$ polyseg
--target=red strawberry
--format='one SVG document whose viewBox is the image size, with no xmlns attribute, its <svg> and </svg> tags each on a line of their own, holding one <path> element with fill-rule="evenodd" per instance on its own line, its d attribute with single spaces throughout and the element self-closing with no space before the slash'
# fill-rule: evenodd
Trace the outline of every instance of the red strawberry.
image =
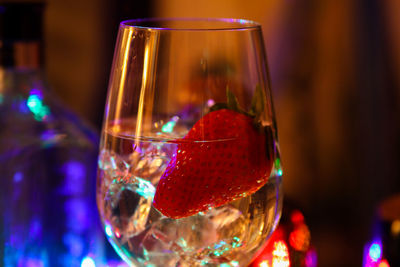
<svg viewBox="0 0 400 267">
<path fill-rule="evenodd" d="M 259 124 L 256 128 L 255 123 L 263 109 L 265 96 L 260 88 L 256 88 L 256 95 L 253 99 L 251 110 L 247 113 L 241 110 L 235 97 L 228 89 L 227 93 L 228 99 L 227 104 L 219 104 L 197 122 L 183 139 L 177 140 L 178 145 L 176 153 L 171 160 L 161 178 L 157 187 L 153 202 L 154 207 L 167 217 L 176 218 L 186 217 L 206 210 L 210 207 L 217 207 L 234 200 L 253 193 L 266 183 L 270 174 L 272 166 L 272 158 L 270 154 L 272 145 L 270 127 L 262 128 Z"/>
<path fill-rule="evenodd" d="M 156 208 L 166 216 L 173 218 L 186 217 L 206 210 L 210 207 L 217 207 L 226 203 L 253 193 L 266 183 L 270 174 L 272 166 L 272 158 L 270 154 L 272 145 L 270 128 L 262 128 L 254 126 L 254 120 L 263 108 L 259 100 L 253 101 L 252 108 L 249 113 L 243 112 L 238 105 L 236 98 L 228 90 L 228 104 L 219 104 L 218 109 L 207 114 L 197 122 L 183 139 L 177 141 L 178 145 L 176 153 L 170 162 L 161 178 L 157 187 L 153 203 Z M 258 97 L 265 97 L 258 88 Z"/>
</svg>

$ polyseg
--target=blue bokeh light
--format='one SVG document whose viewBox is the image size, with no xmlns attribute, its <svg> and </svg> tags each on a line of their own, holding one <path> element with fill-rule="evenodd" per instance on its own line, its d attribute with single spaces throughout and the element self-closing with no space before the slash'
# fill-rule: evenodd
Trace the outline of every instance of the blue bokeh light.
<svg viewBox="0 0 400 267">
<path fill-rule="evenodd" d="M 84 254 L 85 242 L 81 235 L 70 232 L 68 232 L 63 235 L 62 240 L 64 245 L 68 250 L 69 251 L 71 256 L 75 257 L 79 257 Z"/>
<path fill-rule="evenodd" d="M 64 194 L 67 195 L 84 195 L 86 188 L 86 184 L 85 182 L 86 176 L 85 176 L 87 172 L 86 167 L 83 163 L 75 160 L 73 160 L 66 162 L 62 167 L 63 173 L 65 174 L 65 178 L 64 183 L 62 188 Z"/>
<path fill-rule="evenodd" d="M 23 180 L 23 173 L 19 172 L 16 172 L 13 177 L 13 179 L 14 183 L 18 183 Z"/>
</svg>

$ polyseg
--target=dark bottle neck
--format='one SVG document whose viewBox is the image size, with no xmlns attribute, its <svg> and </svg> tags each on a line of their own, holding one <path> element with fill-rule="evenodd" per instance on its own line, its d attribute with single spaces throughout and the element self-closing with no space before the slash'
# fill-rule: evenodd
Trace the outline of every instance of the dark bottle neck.
<svg viewBox="0 0 400 267">
<path fill-rule="evenodd" d="M 43 67 L 43 51 L 42 47 L 43 41 L 43 19 L 44 3 L 42 2 L 2 1 L 0 0 L 0 66 L 4 68 L 27 69 L 39 69 Z"/>
<path fill-rule="evenodd" d="M 10 68 L 20 70 L 38 70 L 42 69 L 43 65 L 43 51 L 41 41 L 15 41 L 11 43 L 4 41 L 0 43 L 0 66 L 6 69 Z"/>
</svg>

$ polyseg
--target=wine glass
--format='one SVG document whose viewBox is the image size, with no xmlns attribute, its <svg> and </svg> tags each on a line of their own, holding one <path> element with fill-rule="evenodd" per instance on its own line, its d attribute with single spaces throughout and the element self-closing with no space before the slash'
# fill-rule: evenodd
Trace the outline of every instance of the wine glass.
<svg viewBox="0 0 400 267">
<path fill-rule="evenodd" d="M 266 58 L 260 24 L 251 21 L 238 19 L 186 19 L 145 19 L 125 21 L 120 24 L 110 79 L 100 148 L 97 189 L 97 204 L 107 237 L 117 252 L 128 264 L 136 266 L 246 266 L 276 227 L 280 216 L 282 199 L 281 182 L 282 175 Z"/>
</svg>

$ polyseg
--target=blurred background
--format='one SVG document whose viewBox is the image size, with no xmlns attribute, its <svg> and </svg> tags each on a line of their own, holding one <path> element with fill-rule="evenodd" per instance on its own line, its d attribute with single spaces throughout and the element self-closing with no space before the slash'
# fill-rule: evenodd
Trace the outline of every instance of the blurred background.
<svg viewBox="0 0 400 267">
<path fill-rule="evenodd" d="M 284 189 L 286 200 L 294 204 L 303 211 L 309 225 L 313 243 L 317 250 L 319 266 L 361 266 L 364 246 L 372 236 L 372 230 L 378 205 L 383 199 L 400 192 L 400 116 L 399 112 L 400 88 L 400 2 L 396 0 L 323 0 L 267 0 L 242 1 L 238 0 L 198 1 L 172 0 L 117 0 L 113 1 L 101 0 L 48 0 L 45 20 L 46 70 L 53 92 L 66 104 L 100 131 L 111 64 L 118 27 L 120 20 L 147 17 L 229 17 L 250 19 L 262 23 L 270 70 L 284 170 Z"/>
</svg>

